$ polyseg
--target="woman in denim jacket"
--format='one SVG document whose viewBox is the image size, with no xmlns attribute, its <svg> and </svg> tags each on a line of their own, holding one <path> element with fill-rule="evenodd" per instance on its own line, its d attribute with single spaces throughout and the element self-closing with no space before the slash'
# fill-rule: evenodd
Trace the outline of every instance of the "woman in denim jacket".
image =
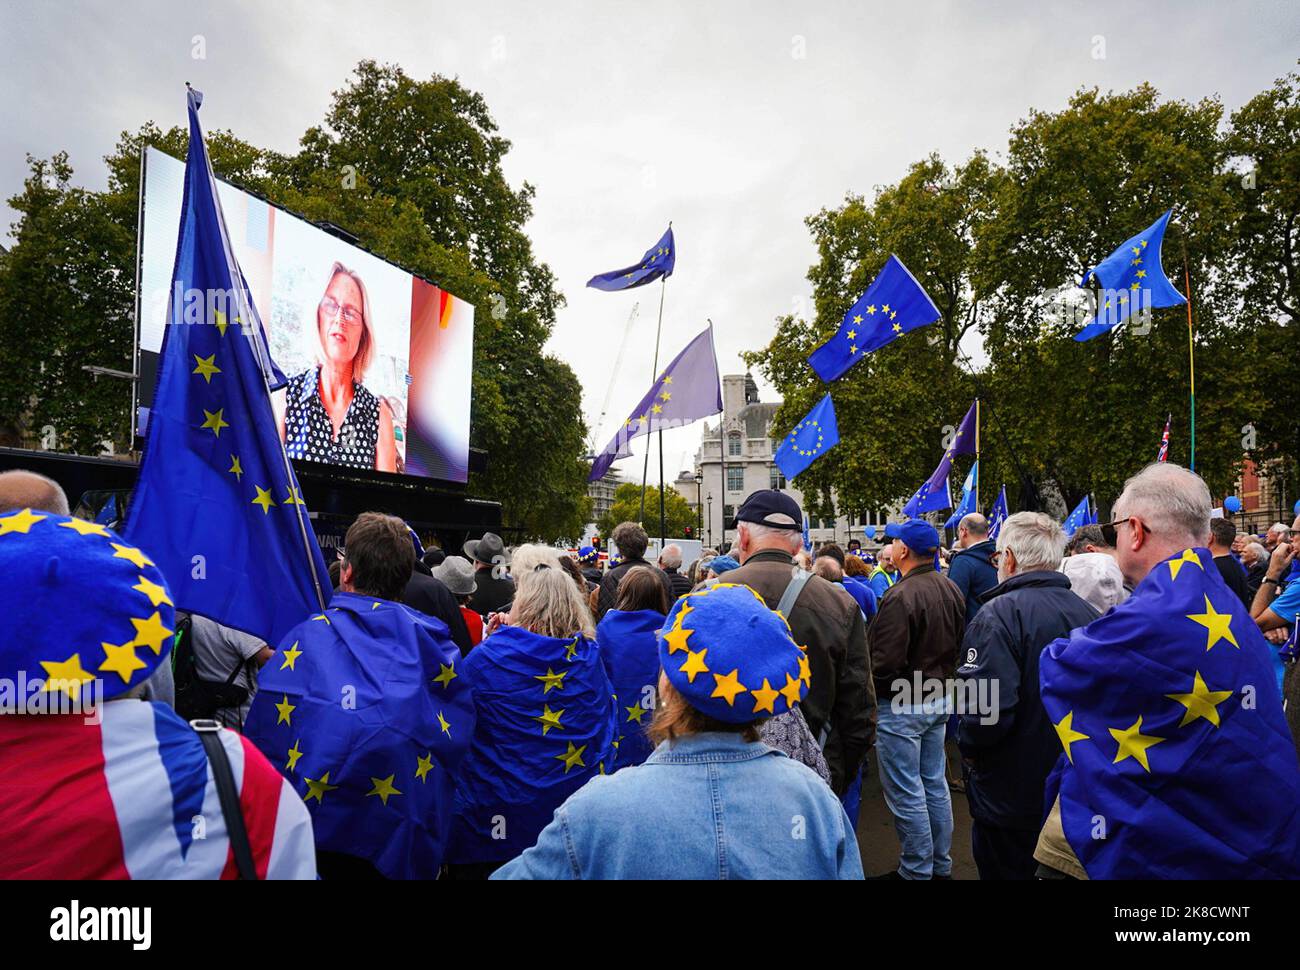
<svg viewBox="0 0 1300 970">
<path fill-rule="evenodd" d="M 758 741 L 761 721 L 788 711 L 804 697 L 810 677 L 807 658 L 791 638 L 788 625 L 747 586 L 721 583 L 679 599 L 659 636 L 660 702 L 649 732 L 657 747 L 644 764 L 591 780 L 559 807 L 533 847 L 495 873 L 497 879 L 862 879 L 859 849 L 840 802 L 815 772 Z"/>
</svg>

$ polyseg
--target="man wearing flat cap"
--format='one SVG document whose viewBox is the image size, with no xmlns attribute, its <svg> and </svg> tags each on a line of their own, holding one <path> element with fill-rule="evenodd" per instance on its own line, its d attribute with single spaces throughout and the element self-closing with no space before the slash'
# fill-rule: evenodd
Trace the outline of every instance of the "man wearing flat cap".
<svg viewBox="0 0 1300 970">
<path fill-rule="evenodd" d="M 951 843 L 953 822 L 944 748 L 945 725 L 950 711 L 945 688 L 952 681 L 966 621 L 966 600 L 959 587 L 936 570 L 935 559 L 941 541 L 934 527 L 921 519 L 886 525 L 885 534 L 892 541 L 892 559 L 901 576 L 881 603 L 868 635 L 877 696 L 881 699 L 877 740 L 880 775 L 888 806 L 893 814 L 902 849 L 899 869 L 882 877 L 915 880 L 951 878 Z"/>
<path fill-rule="evenodd" d="M 866 643 L 864 618 L 856 602 L 842 587 L 796 569 L 793 558 L 802 545 L 802 509 L 789 495 L 777 490 L 759 490 L 747 497 L 735 516 L 741 566 L 727 573 L 724 582 L 746 585 L 759 592 L 770 609 L 777 610 L 792 582 L 803 584 L 785 615 L 797 643 L 806 648 L 811 668 L 811 683 L 801 708 L 814 737 L 824 741 L 824 752 L 836 794 L 842 796 L 856 776 L 874 740 L 876 700 Z"/>
</svg>

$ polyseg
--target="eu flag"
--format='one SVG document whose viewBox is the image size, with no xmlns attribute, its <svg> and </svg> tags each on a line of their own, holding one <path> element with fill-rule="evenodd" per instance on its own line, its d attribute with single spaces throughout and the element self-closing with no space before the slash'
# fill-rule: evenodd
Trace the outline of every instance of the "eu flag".
<svg viewBox="0 0 1300 970">
<path fill-rule="evenodd" d="M 990 512 L 989 521 L 989 540 L 995 540 L 1009 514 L 1005 489 L 1005 485 L 1003 485 L 995 502 Z"/>
<path fill-rule="evenodd" d="M 618 747 L 614 689 L 605 670 L 597 644 L 580 633 L 568 638 L 545 637 L 516 626 L 504 626 L 475 646 L 462 664 L 463 676 L 474 692 L 478 718 L 471 750 L 457 771 L 454 821 L 448 862 L 465 864 L 508 860 L 532 846 L 561 803 L 594 776 L 614 772 Z"/>
<path fill-rule="evenodd" d="M 908 517 L 916 517 L 926 512 L 951 508 L 952 504 L 948 480 L 953 456 L 957 454 L 978 454 L 979 406 L 978 398 L 971 406 L 953 435 L 941 460 L 932 474 L 920 487 L 903 507 L 903 514 Z"/>
<path fill-rule="evenodd" d="M 1161 253 L 1164 234 L 1172 212 L 1172 208 L 1148 228 L 1127 240 L 1104 261 L 1085 273 L 1079 285 L 1084 286 L 1094 277 L 1102 290 L 1096 316 L 1073 338 L 1080 343 L 1110 331 L 1125 321 L 1134 312 L 1183 304 L 1187 299 L 1176 290 L 1163 271 Z"/>
<path fill-rule="evenodd" d="M 646 252 L 637 264 L 593 276 L 585 285 L 605 291 L 618 291 L 637 287 L 672 275 L 675 264 L 675 245 L 671 225 L 656 245 Z"/>
<path fill-rule="evenodd" d="M 835 411 L 831 396 L 828 392 L 790 432 L 774 454 L 774 460 L 787 480 L 791 480 L 808 468 L 816 459 L 840 442 Z"/>
<path fill-rule="evenodd" d="M 613 438 L 595 458 L 589 477 L 589 481 L 596 481 L 605 475 L 615 460 L 631 455 L 630 441 L 653 431 L 681 427 L 707 416 L 719 413 L 723 408 L 720 381 L 711 324 L 687 345 L 664 369 Z"/>
<path fill-rule="evenodd" d="M 1091 879 L 1295 879 L 1300 877 L 1300 771 L 1273 670 L 1269 646 L 1240 600 L 1224 583 L 1208 549 L 1186 549 L 1156 565 L 1127 600 L 1091 623 L 1047 645 L 1040 660 L 1041 699 L 1066 754 L 1048 783 L 1048 807 L 1059 793 L 1061 821 L 1066 839 Z"/>
<path fill-rule="evenodd" d="M 808 361 L 823 382 L 830 383 L 843 375 L 865 354 L 878 349 L 910 331 L 934 322 L 940 318 L 940 312 L 914 277 L 897 256 L 891 255 L 876 279 L 846 313 L 835 335 L 809 355 Z"/>
<path fill-rule="evenodd" d="M 962 495 L 954 512 L 945 523 L 945 528 L 956 528 L 963 517 L 977 510 L 976 499 L 977 501 L 978 461 L 975 461 L 972 465 L 963 485 Z"/>
<path fill-rule="evenodd" d="M 443 622 L 394 601 L 339 591 L 326 610 L 293 628 L 259 676 L 259 687 L 243 730 L 303 797 L 311 813 L 317 848 L 367 860 L 388 879 L 435 879 L 444 860 L 453 811 L 453 774 L 468 749 L 474 730 L 473 696 L 460 672 L 460 654 Z"/>
<path fill-rule="evenodd" d="M 202 95 L 189 91 L 189 144 L 171 303 L 161 351 L 159 377 L 137 482 L 123 535 L 150 555 L 166 577 L 178 606 L 275 643 L 298 622 L 321 607 L 331 584 L 294 474 L 281 445 L 268 391 L 273 372 L 260 320 L 232 254 L 197 114 Z"/>
<path fill-rule="evenodd" d="M 1067 537 L 1072 536 L 1079 527 L 1096 523 L 1096 516 L 1091 507 L 1090 496 L 1085 496 L 1066 519 L 1062 525 L 1062 530 Z"/>
</svg>

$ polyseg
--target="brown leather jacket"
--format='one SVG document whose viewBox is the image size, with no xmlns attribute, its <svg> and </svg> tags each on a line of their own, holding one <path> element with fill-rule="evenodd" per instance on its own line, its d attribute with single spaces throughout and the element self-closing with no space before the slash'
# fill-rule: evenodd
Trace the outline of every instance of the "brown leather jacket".
<svg viewBox="0 0 1300 970">
<path fill-rule="evenodd" d="M 894 684 L 901 679 L 911 685 L 914 671 L 919 671 L 924 679 L 949 679 L 954 676 L 958 654 L 966 623 L 966 598 L 953 582 L 926 563 L 899 579 L 881 600 L 869 634 L 870 651 L 876 692 L 882 703 L 903 688 Z"/>
<path fill-rule="evenodd" d="M 864 616 L 847 591 L 817 576 L 810 576 L 787 618 L 797 643 L 807 648 L 812 680 L 801 707 L 813 735 L 820 740 L 824 729 L 830 728 L 824 751 L 836 794 L 843 794 L 874 743 L 876 700 L 866 642 Z M 740 568 L 727 572 L 720 581 L 748 585 L 761 595 L 769 607 L 775 610 L 792 576 L 793 558 L 778 550 L 765 550 L 750 556 Z"/>
</svg>

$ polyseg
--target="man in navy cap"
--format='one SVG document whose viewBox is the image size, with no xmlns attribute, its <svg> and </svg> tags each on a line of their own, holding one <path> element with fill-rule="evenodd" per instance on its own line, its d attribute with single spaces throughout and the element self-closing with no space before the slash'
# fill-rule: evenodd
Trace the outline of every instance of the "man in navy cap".
<svg viewBox="0 0 1300 970">
<path fill-rule="evenodd" d="M 934 527 L 921 519 L 886 525 L 885 535 L 892 540 L 892 560 L 902 577 L 882 600 L 868 637 L 876 692 L 882 702 L 878 714 L 878 740 L 881 783 L 902 845 L 899 869 L 880 878 L 919 880 L 951 877 L 952 807 L 945 771 L 944 734 L 949 710 L 948 687 L 953 678 L 966 620 L 966 601 L 961 591 L 935 568 L 940 539 Z"/>
<path fill-rule="evenodd" d="M 857 603 L 833 583 L 795 568 L 793 556 L 802 546 L 802 509 L 789 495 L 777 490 L 759 490 L 748 496 L 736 514 L 740 567 L 727 573 L 722 582 L 747 585 L 757 591 L 769 608 L 784 613 L 797 643 L 806 648 L 811 668 L 811 682 L 801 709 L 814 736 L 824 743 L 824 752 L 836 794 L 842 796 L 856 776 L 874 740 L 876 699 L 866 645 L 865 622 Z"/>
</svg>

